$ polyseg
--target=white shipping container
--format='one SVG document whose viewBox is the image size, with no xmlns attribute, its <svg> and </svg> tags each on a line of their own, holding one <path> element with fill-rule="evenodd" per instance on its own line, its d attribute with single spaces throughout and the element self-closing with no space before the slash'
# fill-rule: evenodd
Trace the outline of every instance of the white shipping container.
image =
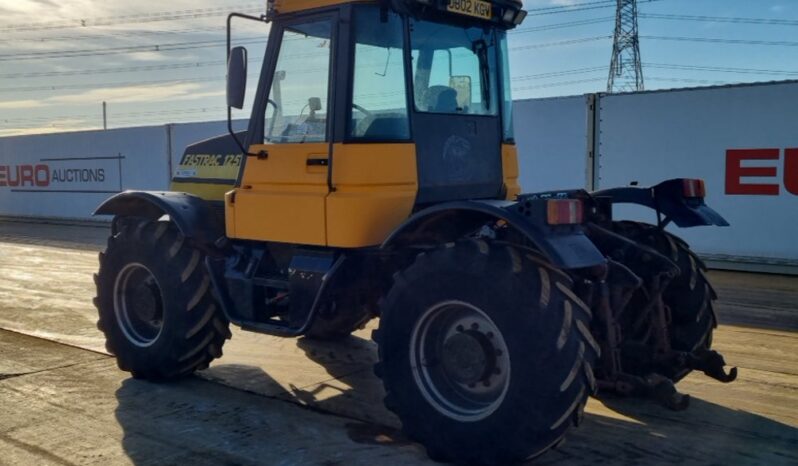
<svg viewBox="0 0 798 466">
<path fill-rule="evenodd" d="M 518 152 L 519 168 L 519 180 L 523 192 L 534 192 L 561 189 L 587 188 L 589 175 L 587 159 L 588 155 L 589 120 L 588 103 L 589 96 L 574 96 L 557 98 L 518 100 L 513 103 L 514 132 Z"/>
<path fill-rule="evenodd" d="M 707 189 L 706 202 L 729 221 L 731 227 L 701 227 L 673 230 L 692 244 L 696 251 L 713 259 L 792 266 L 798 264 L 798 82 L 775 83 L 661 91 L 600 96 L 597 150 L 599 157 L 598 185 L 603 188 L 628 185 L 633 181 L 646 186 L 670 178 L 704 178 Z M 653 221 L 653 213 L 644 209 L 620 206 L 617 214 Z M 792 163 L 791 172 L 787 172 L 789 156 Z"/>
</svg>

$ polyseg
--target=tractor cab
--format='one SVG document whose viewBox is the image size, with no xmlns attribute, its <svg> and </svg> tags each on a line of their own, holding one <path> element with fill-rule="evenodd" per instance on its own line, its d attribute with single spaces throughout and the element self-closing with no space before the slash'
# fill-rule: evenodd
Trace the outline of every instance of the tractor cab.
<svg viewBox="0 0 798 466">
<path fill-rule="evenodd" d="M 246 135 L 231 132 L 245 156 L 234 187 L 224 198 L 228 237 L 339 247 L 361 247 L 381 244 L 390 232 L 420 208 L 450 200 L 503 199 L 518 194 L 517 170 L 513 143 L 506 32 L 526 16 L 518 0 L 479 1 L 398 1 L 365 2 L 304 0 L 270 2 L 268 14 L 256 19 L 272 23 L 258 84 L 247 87 L 248 56 L 256 55 L 239 46 L 228 50 L 228 106 L 241 109 L 246 92 L 256 92 Z"/>
</svg>

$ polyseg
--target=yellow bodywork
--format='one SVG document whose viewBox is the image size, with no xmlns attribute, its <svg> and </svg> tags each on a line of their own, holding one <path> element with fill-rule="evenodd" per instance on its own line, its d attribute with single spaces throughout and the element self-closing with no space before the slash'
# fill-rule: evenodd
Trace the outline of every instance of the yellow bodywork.
<svg viewBox="0 0 798 466">
<path fill-rule="evenodd" d="M 506 199 L 513 200 L 521 193 L 521 188 L 518 179 L 519 175 L 519 171 L 516 146 L 512 144 L 502 144 L 502 158 L 503 178 L 506 195 Z"/>
<path fill-rule="evenodd" d="M 347 3 L 352 3 L 358 0 L 274 0 L 274 8 L 278 14 L 285 13 L 290 13 L 324 7 L 337 5 Z M 368 3 L 377 3 L 375 2 L 365 2 Z M 365 3 L 361 1 L 360 3 Z"/>
<path fill-rule="evenodd" d="M 311 159 L 329 160 L 330 143 L 317 143 L 252 145 L 249 150 L 253 155 L 266 150 L 267 158 L 250 156 L 247 161 L 240 187 L 231 190 L 237 176 L 242 155 L 204 155 L 183 157 L 176 173 L 185 177 L 173 179 L 171 190 L 190 193 L 212 201 L 225 200 L 226 234 L 231 238 L 348 248 L 366 247 L 380 244 L 412 213 L 418 188 L 415 145 L 411 143 L 333 144 L 333 192 L 329 191 L 327 179 L 328 165 L 308 164 Z M 507 199 L 512 200 L 519 194 L 517 153 L 514 145 L 504 144 L 501 151 L 504 185 Z M 229 183 L 207 183 L 207 179 L 225 180 Z M 191 182 L 189 174 L 198 178 Z"/>
<path fill-rule="evenodd" d="M 308 159 L 328 159 L 329 143 L 253 145 L 249 152 L 256 153 L 263 149 L 270 155 L 264 159 L 249 157 L 240 186 L 226 195 L 225 206 L 227 236 L 232 238 L 348 248 L 371 246 L 379 244 L 412 213 L 418 186 L 414 143 L 387 144 L 333 144 L 333 193 L 328 190 L 326 165 L 308 165 Z"/>
</svg>

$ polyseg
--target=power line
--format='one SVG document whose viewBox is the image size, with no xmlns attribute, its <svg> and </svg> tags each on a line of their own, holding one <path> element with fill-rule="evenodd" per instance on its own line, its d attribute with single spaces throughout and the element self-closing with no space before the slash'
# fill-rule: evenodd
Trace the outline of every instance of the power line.
<svg viewBox="0 0 798 466">
<path fill-rule="evenodd" d="M 607 66 L 597 66 L 595 67 L 589 67 L 566 70 L 551 72 L 529 75 L 524 75 L 513 77 L 512 76 L 511 81 L 522 81 L 551 78 L 577 74 L 583 74 L 600 71 L 605 71 Z"/>
<path fill-rule="evenodd" d="M 236 10 L 244 12 L 260 12 L 265 10 L 263 4 L 248 4 L 246 5 L 191 9 L 118 16 L 68 20 L 60 21 L 29 23 L 0 27 L 0 32 L 15 32 L 78 28 L 124 24 L 169 21 L 227 15 L 231 11 Z"/>
<path fill-rule="evenodd" d="M 19 37 L 3 38 L 8 42 L 33 42 L 40 43 L 58 41 L 69 41 L 90 40 L 108 37 L 138 37 L 144 35 L 168 35 L 195 34 L 207 33 L 226 30 L 225 25 L 220 27 L 198 28 L 163 30 L 143 30 L 139 29 L 129 30 L 98 30 L 96 34 L 86 35 L 53 36 L 45 37 L 40 35 L 36 37 Z"/>
<path fill-rule="evenodd" d="M 132 46 L 112 47 L 96 49 L 60 50 L 56 51 L 36 52 L 19 53 L 0 55 L 0 61 L 44 59 L 57 58 L 68 58 L 88 56 L 95 56 L 144 52 L 157 52 L 203 48 L 212 47 L 219 47 L 225 44 L 227 40 L 224 39 L 220 40 L 213 40 L 160 44 Z M 258 38 L 246 38 L 235 41 L 239 44 L 247 45 L 261 43 L 265 41 L 265 37 Z"/>
<path fill-rule="evenodd" d="M 782 26 L 798 26 L 798 20 L 762 18 L 738 17 L 705 16 L 687 15 L 665 14 L 645 13 L 639 13 L 639 18 L 687 21 L 712 22 L 743 24 L 781 25 Z"/>
<path fill-rule="evenodd" d="M 748 68 L 722 67 L 713 66 L 691 65 L 652 63 L 642 63 L 645 68 L 663 69 L 693 71 L 703 71 L 744 74 L 757 74 L 780 75 L 789 76 L 798 75 L 798 70 L 793 71 L 785 70 L 760 69 Z"/>
<path fill-rule="evenodd" d="M 511 47 L 510 48 L 511 51 L 525 50 L 532 49 L 576 44 L 600 40 L 609 39 L 613 36 L 605 35 L 601 36 L 597 36 L 582 38 L 565 40 L 552 42 L 531 44 L 527 45 Z"/>
<path fill-rule="evenodd" d="M 551 24 L 538 26 L 527 28 L 512 30 L 511 34 L 515 35 L 533 32 L 545 31 L 579 26 L 595 24 L 607 22 L 613 20 L 613 15 L 608 17 L 604 17 L 582 20 Z"/>
<path fill-rule="evenodd" d="M 528 86 L 518 87 L 513 87 L 512 90 L 515 91 L 529 90 L 542 88 L 555 87 L 577 84 L 595 82 L 601 82 L 606 80 L 602 76 L 597 78 L 590 78 L 577 80 L 556 82 L 552 83 L 546 83 Z"/>
<path fill-rule="evenodd" d="M 86 75 L 105 74 L 122 73 L 146 71 L 157 71 L 177 69 L 186 69 L 199 68 L 216 65 L 223 65 L 226 63 L 222 60 L 216 61 L 209 61 L 189 63 L 165 64 L 157 65 L 145 65 L 125 67 L 75 70 L 65 71 L 33 72 L 22 72 L 16 73 L 0 74 L 0 79 L 30 78 L 45 77 L 57 77 Z"/>
<path fill-rule="evenodd" d="M 712 38 L 696 37 L 666 36 L 647 36 L 640 36 L 641 39 L 655 40 L 678 41 L 698 42 L 731 44 L 748 45 L 783 46 L 798 46 L 798 42 L 792 41 L 771 41 L 759 40 L 737 39 Z"/>
</svg>

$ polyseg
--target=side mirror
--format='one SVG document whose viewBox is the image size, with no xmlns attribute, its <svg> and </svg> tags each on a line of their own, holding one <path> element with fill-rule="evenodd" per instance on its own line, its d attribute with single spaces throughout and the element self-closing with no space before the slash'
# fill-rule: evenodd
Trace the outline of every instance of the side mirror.
<svg viewBox="0 0 798 466">
<path fill-rule="evenodd" d="M 247 50 L 243 47 L 238 46 L 231 49 L 227 65 L 227 77 L 226 90 L 227 106 L 239 109 L 243 108 L 246 88 L 247 74 Z"/>
</svg>

